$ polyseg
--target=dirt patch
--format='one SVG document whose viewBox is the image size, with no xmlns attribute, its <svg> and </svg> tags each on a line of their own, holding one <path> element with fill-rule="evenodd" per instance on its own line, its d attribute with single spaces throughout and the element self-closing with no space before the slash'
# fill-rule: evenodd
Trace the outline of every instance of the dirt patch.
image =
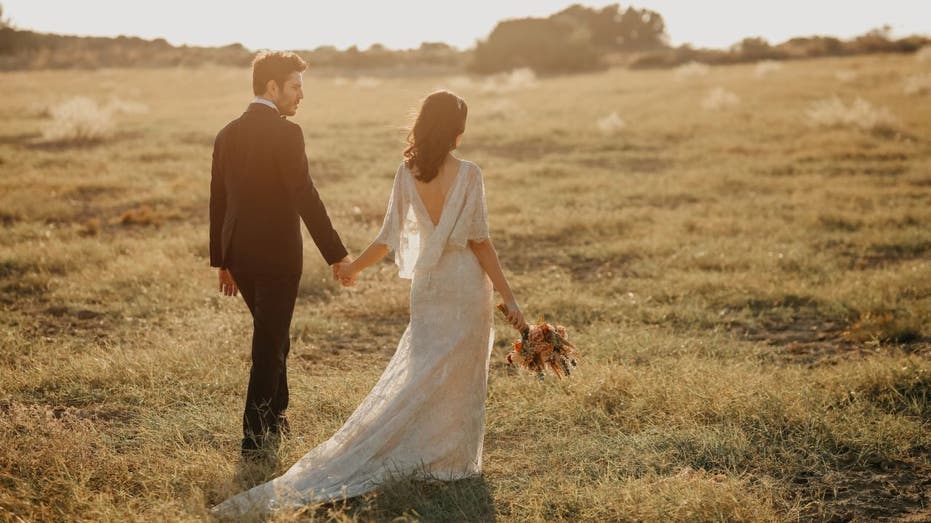
<svg viewBox="0 0 931 523">
<path fill-rule="evenodd" d="M 17 134 L 0 136 L 0 145 L 17 145 L 22 146 L 33 142 L 41 137 L 41 133 L 32 132 L 28 133 L 21 133 Z"/>
<path fill-rule="evenodd" d="M 875 342 L 895 346 L 904 351 L 915 354 L 931 354 L 931 344 L 913 329 L 905 330 L 902 336 L 885 336 L 881 330 L 875 331 L 859 328 L 860 320 L 851 324 L 842 320 L 829 318 L 807 311 L 801 311 L 790 317 L 779 314 L 762 314 L 753 322 L 734 321 L 728 323 L 728 328 L 745 340 L 765 343 L 775 349 L 763 356 L 766 360 L 777 363 L 805 364 L 810 366 L 829 364 L 874 353 L 882 347 Z"/>
<path fill-rule="evenodd" d="M 356 368 L 365 361 L 382 362 L 393 354 L 409 320 L 408 310 L 382 310 L 370 313 L 348 309 L 333 311 L 345 319 L 353 328 L 349 331 L 339 332 L 318 330 L 305 325 L 297 324 L 292 326 L 292 338 L 300 343 L 300 348 L 293 351 L 290 357 L 299 366 L 310 371 L 331 369 L 348 370 Z"/>
<path fill-rule="evenodd" d="M 631 278 L 641 276 L 631 268 L 633 263 L 640 258 L 636 253 L 624 253 L 605 258 L 584 256 L 570 253 L 568 268 L 570 274 L 574 281 L 590 283 L 600 281 L 610 281 L 617 277 Z"/>
<path fill-rule="evenodd" d="M 802 510 L 802 519 L 832 522 L 863 521 L 929 521 L 931 514 L 931 466 L 905 462 L 892 463 L 876 461 L 866 470 L 834 470 L 821 475 L 800 474 L 793 478 L 793 484 L 797 485 L 802 498 L 808 500 Z"/>
<path fill-rule="evenodd" d="M 54 420 L 66 423 L 77 423 L 85 420 L 97 423 L 120 424 L 127 424 L 138 417 L 138 413 L 133 407 L 98 404 L 72 405 L 33 403 L 26 403 L 7 400 L 0 400 L 0 414 L 9 417 L 18 412 L 28 412 L 30 417 L 49 420 Z"/>
<path fill-rule="evenodd" d="M 88 339 L 101 340 L 108 339 L 111 333 L 116 329 L 121 317 L 118 313 L 64 305 L 47 305 L 38 304 L 25 311 L 22 328 L 23 334 L 27 336 L 51 338 L 59 337 L 63 335 Z"/>
<path fill-rule="evenodd" d="M 751 299 L 741 303 L 728 305 L 719 310 L 718 315 L 722 317 L 744 316 L 743 318 L 726 321 L 728 328 L 742 338 L 751 341 L 764 342 L 775 349 L 764 357 L 776 362 L 787 362 L 813 365 L 834 363 L 840 360 L 867 353 L 870 349 L 862 343 L 856 343 L 844 336 L 848 323 L 845 318 L 824 313 L 825 305 L 810 297 L 791 295 L 762 299 Z"/>
<path fill-rule="evenodd" d="M 918 241 L 916 242 L 898 242 L 870 245 L 865 255 L 861 258 L 860 262 L 868 267 L 882 266 L 920 258 L 931 252 L 931 241 Z"/>
<path fill-rule="evenodd" d="M 796 163 L 805 168 L 794 170 L 795 174 L 800 171 L 809 172 L 816 171 L 831 176 L 844 176 L 859 175 L 879 177 L 894 177 L 902 175 L 908 172 L 911 160 L 907 154 L 894 151 L 864 152 L 854 151 L 856 152 L 845 152 L 827 156 L 805 156 L 797 159 Z"/>
<path fill-rule="evenodd" d="M 757 328 L 737 329 L 746 340 L 765 342 L 777 350 L 769 356 L 775 360 L 806 364 L 829 364 L 854 356 L 860 356 L 872 352 L 867 346 L 844 339 L 844 325 L 833 321 L 825 321 L 821 318 L 813 317 L 802 317 L 789 323 L 775 322 L 765 322 Z"/>
<path fill-rule="evenodd" d="M 658 173 L 669 169 L 674 165 L 671 161 L 659 155 L 620 155 L 612 154 L 591 155 L 572 158 L 573 162 L 586 167 L 610 169 L 622 174 L 639 173 L 643 174 Z"/>
<path fill-rule="evenodd" d="M 923 240 L 909 241 L 878 243 L 863 246 L 844 241 L 832 241 L 824 242 L 821 247 L 826 250 L 835 251 L 837 259 L 844 260 L 847 270 L 868 270 L 889 267 L 904 262 L 921 258 L 931 254 L 931 241 Z"/>
<path fill-rule="evenodd" d="M 56 419 L 81 419 L 90 420 L 96 422 L 119 423 L 127 423 L 136 417 L 137 413 L 122 407 L 102 405 L 95 405 L 80 407 L 57 405 L 49 408 L 45 413 Z"/>
<path fill-rule="evenodd" d="M 818 224 L 825 230 L 835 232 L 855 232 L 859 230 L 863 227 L 863 221 L 857 218 L 853 218 L 834 214 L 823 214 L 818 217 Z"/>
<path fill-rule="evenodd" d="M 588 278 L 591 271 L 612 272 L 629 270 L 629 264 L 638 257 L 634 254 L 610 254 L 594 257 L 573 252 L 598 241 L 606 235 L 614 235 L 623 233 L 625 224 L 620 222 L 587 226 L 577 224 L 564 226 L 560 229 L 551 229 L 539 234 L 506 234 L 495 238 L 495 243 L 499 253 L 505 253 L 503 261 L 509 269 L 519 273 L 540 271 L 552 266 L 561 267 L 580 280 Z"/>
<path fill-rule="evenodd" d="M 568 264 L 568 255 L 564 252 L 572 237 L 561 231 L 551 231 L 541 234 L 506 234 L 494 239 L 498 252 L 507 253 L 505 263 L 510 270 L 521 273 L 539 270 L 552 265 L 559 265 Z"/>
<path fill-rule="evenodd" d="M 47 268 L 34 263 L 22 262 L 14 260 L 2 260 L 0 264 L 0 304 L 11 306 L 25 302 L 42 300 L 50 290 L 51 280 L 49 273 L 58 273 L 58 267 Z"/>
<path fill-rule="evenodd" d="M 382 366 L 393 353 L 403 332 L 403 327 L 390 335 L 372 336 L 338 335 L 316 336 L 289 357 L 291 363 L 312 375 L 325 374 L 334 370 L 345 371 L 356 369 L 361 365 L 373 365 Z"/>
<path fill-rule="evenodd" d="M 121 187 L 112 186 L 97 184 L 89 184 L 74 187 L 66 191 L 63 197 L 69 200 L 77 200 L 83 203 L 102 197 L 112 197 L 118 195 L 124 194 L 128 191 Z"/>
<path fill-rule="evenodd" d="M 668 210 L 674 210 L 684 206 L 692 205 L 703 201 L 699 198 L 689 193 L 676 193 L 666 194 L 658 193 L 656 194 L 636 194 L 625 197 L 623 201 L 619 203 L 619 207 L 628 208 L 652 208 Z"/>
<path fill-rule="evenodd" d="M 21 218 L 18 213 L 12 212 L 5 210 L 0 210 L 0 226 L 5 227 L 10 227 L 14 225 L 18 220 L 19 222 Z"/>
</svg>

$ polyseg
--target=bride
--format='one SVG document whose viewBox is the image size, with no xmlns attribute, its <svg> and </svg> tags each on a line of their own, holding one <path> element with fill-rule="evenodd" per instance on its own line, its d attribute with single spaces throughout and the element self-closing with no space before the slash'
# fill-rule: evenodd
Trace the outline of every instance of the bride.
<svg viewBox="0 0 931 523">
<path fill-rule="evenodd" d="M 338 277 L 348 285 L 360 272 L 393 251 L 400 277 L 411 279 L 409 323 L 394 354 L 375 386 L 336 433 L 304 456 L 281 476 L 228 499 L 212 509 L 216 514 L 229 517 L 264 514 L 280 509 L 298 508 L 306 504 L 356 496 L 371 491 L 390 476 L 454 480 L 481 474 L 484 427 L 484 405 L 489 361 L 494 338 L 492 286 L 498 291 L 507 306 L 509 323 L 519 330 L 525 326 L 522 312 L 506 280 L 489 235 L 483 179 L 479 166 L 451 154 L 462 141 L 468 109 L 464 100 L 447 91 L 437 91 L 426 97 L 408 139 L 403 161 L 397 171 L 382 228 L 376 238 L 356 260 L 341 266 Z"/>
</svg>

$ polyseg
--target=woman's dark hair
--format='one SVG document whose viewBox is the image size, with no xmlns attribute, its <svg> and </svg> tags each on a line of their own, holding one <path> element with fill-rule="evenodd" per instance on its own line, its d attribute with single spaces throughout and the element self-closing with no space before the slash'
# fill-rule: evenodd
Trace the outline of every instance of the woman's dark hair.
<svg viewBox="0 0 931 523">
<path fill-rule="evenodd" d="M 429 182 L 437 176 L 440 168 L 449 152 L 456 148 L 456 138 L 464 132 L 468 109 L 465 101 L 453 93 L 444 90 L 435 92 L 426 97 L 407 138 L 408 145 L 403 154 L 405 163 L 419 181 Z"/>
<path fill-rule="evenodd" d="M 294 72 L 304 72 L 307 68 L 307 63 L 299 56 L 292 52 L 274 51 L 276 52 L 261 52 L 257 54 L 252 63 L 253 71 L 253 90 L 256 97 L 266 92 L 267 81 L 274 80 L 281 89 L 289 75 Z"/>
</svg>

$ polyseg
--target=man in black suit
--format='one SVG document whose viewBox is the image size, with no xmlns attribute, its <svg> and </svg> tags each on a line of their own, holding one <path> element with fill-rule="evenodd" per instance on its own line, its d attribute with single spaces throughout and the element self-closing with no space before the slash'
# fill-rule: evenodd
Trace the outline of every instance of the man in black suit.
<svg viewBox="0 0 931 523">
<path fill-rule="evenodd" d="M 288 428 L 284 412 L 288 404 L 286 361 L 290 346 L 289 329 L 302 270 L 302 240 L 300 224 L 302 219 L 315 243 L 336 277 L 339 264 L 351 261 L 310 178 L 302 129 L 284 117 L 294 115 L 303 96 L 301 75 L 307 64 L 295 53 L 275 52 L 258 54 L 253 63 L 253 90 L 256 96 L 244 114 L 224 127 L 216 137 L 213 154 L 210 200 L 210 265 L 219 269 L 219 289 L 229 297 L 241 292 L 253 318 L 252 363 L 244 413 L 242 451 L 244 456 L 251 457 L 264 446 L 270 435 L 274 439 Z"/>
</svg>

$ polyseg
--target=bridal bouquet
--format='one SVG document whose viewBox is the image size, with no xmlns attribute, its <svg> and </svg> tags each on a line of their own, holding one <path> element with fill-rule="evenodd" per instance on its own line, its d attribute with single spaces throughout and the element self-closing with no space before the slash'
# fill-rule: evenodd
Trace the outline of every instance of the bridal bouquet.
<svg viewBox="0 0 931 523">
<path fill-rule="evenodd" d="M 575 368 L 577 351 L 575 346 L 569 342 L 566 328 L 562 326 L 554 326 L 542 321 L 537 325 L 528 325 L 522 332 L 522 338 L 513 344 L 514 348 L 507 356 L 508 366 L 517 366 L 537 373 L 538 379 L 542 380 L 544 376 L 544 371 L 548 368 L 559 378 L 570 375 L 570 365 Z M 497 308 L 507 316 L 507 307 L 503 304 L 499 304 Z"/>
</svg>

